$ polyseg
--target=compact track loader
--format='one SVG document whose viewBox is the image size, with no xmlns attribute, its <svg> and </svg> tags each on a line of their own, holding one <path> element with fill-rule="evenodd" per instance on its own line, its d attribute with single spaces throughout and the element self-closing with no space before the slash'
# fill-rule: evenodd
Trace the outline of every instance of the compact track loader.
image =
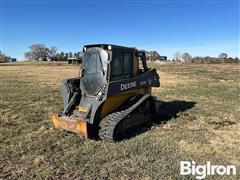
<svg viewBox="0 0 240 180">
<path fill-rule="evenodd" d="M 97 44 L 95 45 L 86 45 L 83 49 L 83 53 L 82 68 L 79 77 L 63 80 L 61 91 L 64 103 L 64 108 L 62 112 L 50 114 L 56 128 L 81 134 L 82 136 L 90 138 L 98 138 L 110 141 L 120 141 L 128 131 L 142 126 L 151 124 L 155 115 L 155 97 L 151 96 L 151 87 L 160 87 L 159 77 L 155 69 L 151 69 L 147 67 L 145 52 L 132 48 L 106 44 Z M 139 67 L 141 62 L 142 68 Z"/>
</svg>

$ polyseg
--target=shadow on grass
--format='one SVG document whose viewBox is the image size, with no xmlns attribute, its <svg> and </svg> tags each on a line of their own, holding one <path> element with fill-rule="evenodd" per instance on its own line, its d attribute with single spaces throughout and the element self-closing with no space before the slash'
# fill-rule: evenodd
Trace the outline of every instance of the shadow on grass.
<svg viewBox="0 0 240 180">
<path fill-rule="evenodd" d="M 156 103 L 156 113 L 154 119 L 154 123 L 157 124 L 163 124 L 172 119 L 178 117 L 178 114 L 183 113 L 187 110 L 192 108 L 195 106 L 196 102 L 186 101 L 182 101 L 178 100 L 166 102 L 157 100 Z M 149 124 L 144 124 L 140 126 L 137 128 L 129 130 L 127 133 L 125 133 L 119 141 L 130 139 L 134 137 L 151 129 L 152 126 L 155 126 L 151 123 Z M 184 115 L 189 117 L 188 113 L 184 114 Z"/>
<path fill-rule="evenodd" d="M 183 113 L 185 111 L 194 107 L 196 103 L 196 102 L 187 101 L 183 101 L 177 100 L 167 102 L 161 101 L 158 100 L 156 104 L 157 105 L 155 121 L 156 123 L 160 123 L 165 122 L 172 119 L 173 118 L 177 118 L 179 113 Z"/>
</svg>

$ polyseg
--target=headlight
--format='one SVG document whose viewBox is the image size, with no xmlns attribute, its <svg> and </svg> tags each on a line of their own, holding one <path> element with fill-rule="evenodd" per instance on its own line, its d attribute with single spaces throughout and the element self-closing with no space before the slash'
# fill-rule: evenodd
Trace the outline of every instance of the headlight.
<svg viewBox="0 0 240 180">
<path fill-rule="evenodd" d="M 112 49 L 111 45 L 108 45 L 107 49 L 108 47 L 108 50 L 110 50 Z"/>
<path fill-rule="evenodd" d="M 83 51 L 85 52 L 87 49 L 84 45 Z"/>
</svg>

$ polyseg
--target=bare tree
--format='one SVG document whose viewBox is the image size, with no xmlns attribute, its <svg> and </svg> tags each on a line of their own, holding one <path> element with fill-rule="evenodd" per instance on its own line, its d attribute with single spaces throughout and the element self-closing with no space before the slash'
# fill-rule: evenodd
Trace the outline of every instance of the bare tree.
<svg viewBox="0 0 240 180">
<path fill-rule="evenodd" d="M 57 52 L 58 51 L 57 47 L 53 46 L 55 47 L 50 47 L 50 49 L 48 51 L 48 55 L 51 60 L 56 60 Z"/>
<path fill-rule="evenodd" d="M 11 57 L 0 51 L 0 62 L 9 62 L 11 59 Z"/>
<path fill-rule="evenodd" d="M 188 52 L 184 52 L 186 53 L 183 53 L 182 57 L 185 63 L 190 63 L 192 58 L 190 54 Z"/>
<path fill-rule="evenodd" d="M 34 60 L 33 59 L 31 56 L 31 52 L 27 52 L 24 54 L 25 58 L 26 59 L 30 61 L 30 60 Z"/>
<path fill-rule="evenodd" d="M 46 60 L 48 56 L 49 50 L 44 44 L 34 44 L 30 46 L 29 45 L 30 51 L 26 53 L 25 52 L 25 57 L 29 58 L 27 59 L 31 58 L 31 60 L 38 60 L 36 61 L 42 60 Z"/>
<path fill-rule="evenodd" d="M 221 53 L 218 57 L 221 59 L 227 59 L 228 56 L 227 53 Z"/>
<path fill-rule="evenodd" d="M 181 53 L 177 51 L 178 52 L 174 53 L 174 57 L 175 61 L 180 61 L 181 55 Z"/>
<path fill-rule="evenodd" d="M 153 50 L 155 51 L 145 51 L 144 49 L 145 55 L 146 53 L 146 58 L 151 61 L 161 60 L 160 59 L 160 55 L 157 51 Z"/>
<path fill-rule="evenodd" d="M 5 61 L 6 55 L 0 51 L 0 62 L 4 62 Z"/>
</svg>

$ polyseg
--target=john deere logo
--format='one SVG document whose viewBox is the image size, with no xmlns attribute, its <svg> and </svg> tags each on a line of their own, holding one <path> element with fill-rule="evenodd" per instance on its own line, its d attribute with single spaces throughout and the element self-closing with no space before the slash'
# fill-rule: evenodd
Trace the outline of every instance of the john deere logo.
<svg viewBox="0 0 240 180">
<path fill-rule="evenodd" d="M 136 82 L 137 81 L 125 84 L 121 84 L 121 91 L 124 90 L 126 90 L 133 87 L 136 87 Z"/>
</svg>

